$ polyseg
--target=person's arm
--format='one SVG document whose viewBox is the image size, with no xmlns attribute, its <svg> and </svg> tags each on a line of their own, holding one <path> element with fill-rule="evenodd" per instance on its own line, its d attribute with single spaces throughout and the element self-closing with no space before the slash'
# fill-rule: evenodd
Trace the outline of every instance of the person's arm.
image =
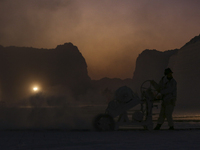
<svg viewBox="0 0 200 150">
<path fill-rule="evenodd" d="M 160 83 L 159 84 L 154 81 L 155 80 L 151 80 L 151 84 L 159 93 L 161 88 Z"/>
<path fill-rule="evenodd" d="M 176 81 L 172 82 L 170 85 L 170 87 L 166 88 L 160 90 L 160 93 L 164 95 L 171 93 L 174 93 L 176 91 L 176 87 L 177 85 Z"/>
<path fill-rule="evenodd" d="M 159 87 L 159 85 L 153 80 L 150 81 L 150 82 L 153 87 L 157 90 Z"/>
</svg>

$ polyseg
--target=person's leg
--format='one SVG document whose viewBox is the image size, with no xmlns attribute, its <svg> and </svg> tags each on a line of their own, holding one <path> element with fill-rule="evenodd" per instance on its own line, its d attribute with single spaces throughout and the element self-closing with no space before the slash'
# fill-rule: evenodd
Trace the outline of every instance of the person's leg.
<svg viewBox="0 0 200 150">
<path fill-rule="evenodd" d="M 170 128 L 168 129 L 174 129 L 174 124 L 172 114 L 174 109 L 174 105 L 167 105 L 165 110 L 165 114 L 168 122 L 168 124 Z"/>
<path fill-rule="evenodd" d="M 161 105 L 161 108 L 159 116 L 157 123 L 157 126 L 153 129 L 155 130 L 159 130 L 161 126 L 164 122 L 165 118 L 165 106 Z"/>
<path fill-rule="evenodd" d="M 166 110 L 165 106 L 162 105 L 161 108 L 159 116 L 157 123 L 159 124 L 163 124 L 166 117 L 165 112 L 165 108 Z"/>
</svg>

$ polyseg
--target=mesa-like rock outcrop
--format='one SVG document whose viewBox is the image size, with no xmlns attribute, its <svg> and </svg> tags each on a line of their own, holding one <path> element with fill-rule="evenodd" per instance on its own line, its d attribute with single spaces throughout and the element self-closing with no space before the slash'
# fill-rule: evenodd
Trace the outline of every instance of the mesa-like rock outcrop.
<svg viewBox="0 0 200 150">
<path fill-rule="evenodd" d="M 164 68 L 170 67 L 174 73 L 173 75 L 177 82 L 177 94 L 178 92 L 177 100 L 177 104 L 178 110 L 187 113 L 187 112 L 192 113 L 199 110 L 200 84 L 200 35 L 195 37 L 179 49 L 171 50 L 162 52 L 155 50 L 146 50 L 141 53 L 137 58 L 136 67 L 133 78 L 133 83 L 135 90 L 139 92 L 140 87 L 142 83 L 146 80 L 154 80 L 158 82 L 164 74 Z"/>
<path fill-rule="evenodd" d="M 79 52 L 78 48 L 71 43 L 66 43 L 63 45 L 59 45 L 54 49 L 42 49 L 22 47 L 16 47 L 12 46 L 8 47 L 0 47 L 0 69 L 1 71 L 0 76 L 1 96 L 1 100 L 6 101 L 14 101 L 18 99 L 21 99 L 30 95 L 32 86 L 36 85 L 40 86 L 41 90 L 46 92 L 50 89 L 54 89 L 53 93 L 61 89 L 64 92 L 68 92 L 75 95 L 82 93 L 90 86 L 91 79 L 88 75 L 87 69 L 87 65 L 85 60 L 81 53 Z"/>
<path fill-rule="evenodd" d="M 155 50 L 144 50 L 138 57 L 136 63 L 136 67 L 133 78 L 133 82 L 135 89 L 135 90 L 139 92 L 140 85 L 146 80 L 154 80 L 158 82 L 164 74 L 164 70 L 168 65 L 170 57 L 178 52 L 178 49 L 174 49 L 176 50 L 171 50 L 163 52 Z"/>
</svg>

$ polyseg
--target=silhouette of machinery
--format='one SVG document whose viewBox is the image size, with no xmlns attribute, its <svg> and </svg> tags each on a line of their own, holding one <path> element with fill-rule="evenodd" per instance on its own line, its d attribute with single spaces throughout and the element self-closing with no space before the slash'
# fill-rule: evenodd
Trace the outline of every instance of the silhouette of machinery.
<svg viewBox="0 0 200 150">
<path fill-rule="evenodd" d="M 116 89 L 114 100 L 110 101 L 106 109 L 105 114 L 101 114 L 97 115 L 94 119 L 93 125 L 97 131 L 108 131 L 117 130 L 122 126 L 130 126 L 128 127 L 142 126 L 145 128 L 143 129 L 151 130 L 153 129 L 152 112 L 152 108 L 154 107 L 153 103 L 161 100 L 157 99 L 159 93 L 154 89 L 150 82 L 150 80 L 146 80 L 148 81 L 143 82 L 140 89 L 141 91 L 141 98 L 136 94 L 130 88 L 126 86 L 120 87 L 117 91 Z M 132 115 L 132 119 L 129 119 L 127 111 L 138 105 L 140 105 L 140 110 L 136 110 Z"/>
</svg>

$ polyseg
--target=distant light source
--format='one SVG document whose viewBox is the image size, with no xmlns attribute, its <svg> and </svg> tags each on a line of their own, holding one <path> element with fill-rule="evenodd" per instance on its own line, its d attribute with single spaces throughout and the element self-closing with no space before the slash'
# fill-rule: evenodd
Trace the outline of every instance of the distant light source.
<svg viewBox="0 0 200 150">
<path fill-rule="evenodd" d="M 38 87 L 35 87 L 34 86 L 33 91 L 37 92 L 35 91 L 38 91 Z"/>
</svg>

